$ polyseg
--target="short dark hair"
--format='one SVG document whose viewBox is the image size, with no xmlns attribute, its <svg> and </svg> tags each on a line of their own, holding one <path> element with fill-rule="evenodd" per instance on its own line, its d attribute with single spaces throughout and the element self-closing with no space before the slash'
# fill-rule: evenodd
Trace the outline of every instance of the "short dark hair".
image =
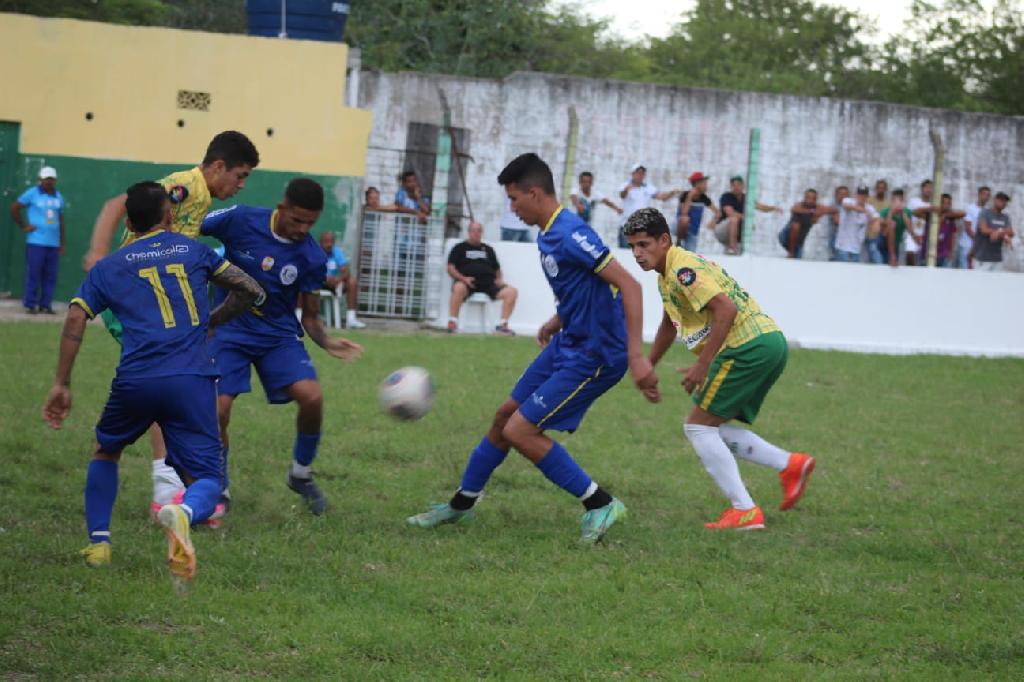
<svg viewBox="0 0 1024 682">
<path fill-rule="evenodd" d="M 584 171 L 579 174 L 579 179 L 583 179 L 584 177 L 588 177 L 593 178 L 593 174 L 589 171 Z"/>
<path fill-rule="evenodd" d="M 952 198 L 951 194 L 947 193 L 943 193 L 941 196 L 941 199 L 948 199 L 952 202 Z"/>
<path fill-rule="evenodd" d="M 1003 201 L 1009 202 L 1010 201 L 1010 197 L 1004 192 L 1001 191 L 996 193 L 995 198 L 998 199 L 1005 200 Z"/>
<path fill-rule="evenodd" d="M 849 187 L 845 185 L 840 185 L 835 188 L 835 191 L 837 191 L 837 192 L 842 189 L 849 191 Z"/>
<path fill-rule="evenodd" d="M 644 232 L 653 237 L 657 237 L 663 234 L 671 234 L 669 228 L 667 221 L 660 211 L 652 208 L 644 208 L 638 210 L 631 214 L 622 227 L 622 233 L 625 235 L 632 235 L 640 232 Z"/>
<path fill-rule="evenodd" d="M 933 183 L 931 179 L 925 179 L 925 180 L 921 182 L 920 187 L 923 188 L 928 185 L 934 184 Z"/>
<path fill-rule="evenodd" d="M 904 190 L 900 188 L 899 188 L 892 190 L 892 196 L 898 196 L 903 197 L 904 195 Z"/>
<path fill-rule="evenodd" d="M 285 200 L 292 206 L 314 211 L 322 211 L 324 204 L 324 194 L 322 186 L 312 179 L 299 177 L 290 181 L 285 192 Z"/>
<path fill-rule="evenodd" d="M 984 185 L 980 187 L 979 186 L 978 191 L 979 193 L 983 191 L 987 191 L 991 192 L 991 188 L 986 185 Z"/>
<path fill-rule="evenodd" d="M 375 192 L 380 193 L 379 189 L 374 186 L 369 186 L 364 192 L 364 198 L 368 198 L 368 197 L 371 192 Z"/>
<path fill-rule="evenodd" d="M 742 176 L 737 175 L 732 177 L 729 179 L 730 184 L 737 181 L 742 182 L 745 180 Z"/>
<path fill-rule="evenodd" d="M 245 164 L 255 169 L 259 164 L 259 155 L 254 145 L 246 135 L 237 131 L 229 130 L 217 134 L 208 145 L 202 164 L 209 165 L 219 160 L 223 160 L 228 170 Z"/>
<path fill-rule="evenodd" d="M 817 190 L 814 188 L 807 188 L 804 193 L 809 192 L 813 193 L 816 195 L 818 194 Z"/>
<path fill-rule="evenodd" d="M 879 184 L 885 184 L 887 188 L 889 184 L 887 180 L 883 178 L 879 178 L 881 179 L 876 180 L 875 184 L 876 186 Z"/>
<path fill-rule="evenodd" d="M 554 180 L 549 166 L 536 153 L 526 153 L 515 158 L 502 170 L 498 177 L 498 184 L 505 186 L 514 184 L 521 189 L 525 190 L 537 187 L 550 196 L 555 194 Z"/>
<path fill-rule="evenodd" d="M 130 229 L 137 233 L 144 233 L 161 223 L 165 215 L 165 207 L 169 199 L 166 191 L 162 185 L 153 181 L 144 181 L 132 185 L 127 189 L 126 194 L 125 208 L 130 222 Z"/>
<path fill-rule="evenodd" d="M 400 177 L 400 181 L 404 183 L 407 178 L 411 176 L 416 177 L 416 172 L 412 170 L 406 170 L 401 173 Z"/>
</svg>

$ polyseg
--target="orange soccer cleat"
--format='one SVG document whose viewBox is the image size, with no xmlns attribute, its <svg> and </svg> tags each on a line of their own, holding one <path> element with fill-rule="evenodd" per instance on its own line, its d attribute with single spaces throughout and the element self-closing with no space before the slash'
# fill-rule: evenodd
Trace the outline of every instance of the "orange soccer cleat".
<svg viewBox="0 0 1024 682">
<path fill-rule="evenodd" d="M 779 475 L 783 491 L 783 498 L 779 508 L 784 511 L 793 507 L 800 499 L 804 493 L 808 478 L 815 468 L 816 460 L 807 454 L 799 453 L 792 453 L 789 458 L 787 466 Z"/>
<path fill-rule="evenodd" d="M 734 508 L 727 509 L 721 516 L 718 521 L 705 523 L 705 528 L 715 530 L 738 530 L 743 531 L 757 529 L 762 529 L 765 527 L 763 514 L 760 508 L 756 506 L 747 510 L 741 510 Z"/>
</svg>

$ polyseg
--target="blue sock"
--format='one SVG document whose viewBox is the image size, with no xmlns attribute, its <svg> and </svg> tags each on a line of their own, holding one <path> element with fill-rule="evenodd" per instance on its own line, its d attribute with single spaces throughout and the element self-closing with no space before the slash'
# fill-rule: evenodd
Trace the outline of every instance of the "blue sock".
<svg viewBox="0 0 1024 682">
<path fill-rule="evenodd" d="M 586 494 L 592 482 L 591 478 L 586 473 L 572 458 L 568 452 L 558 442 L 554 442 L 553 446 L 548 452 L 536 465 L 545 476 L 549 480 L 576 497 L 579 498 Z"/>
<path fill-rule="evenodd" d="M 197 524 L 209 518 L 214 511 L 222 490 L 220 483 L 216 480 L 207 478 L 197 480 L 187 487 L 184 495 L 183 504 L 192 509 L 191 524 Z"/>
<path fill-rule="evenodd" d="M 496 446 L 485 436 L 472 452 L 464 472 L 460 486 L 460 490 L 464 492 L 475 493 L 482 491 L 493 472 L 505 459 L 508 452 L 500 449 Z"/>
<path fill-rule="evenodd" d="M 86 520 L 91 543 L 104 542 L 110 543 L 110 534 L 109 530 L 113 507 L 116 499 L 118 486 L 118 463 L 106 460 L 92 459 L 88 466 L 86 486 L 84 491 Z"/>
<path fill-rule="evenodd" d="M 321 434 L 317 433 L 313 434 L 297 433 L 293 451 L 293 458 L 299 465 L 306 466 L 310 466 L 316 456 Z"/>
</svg>

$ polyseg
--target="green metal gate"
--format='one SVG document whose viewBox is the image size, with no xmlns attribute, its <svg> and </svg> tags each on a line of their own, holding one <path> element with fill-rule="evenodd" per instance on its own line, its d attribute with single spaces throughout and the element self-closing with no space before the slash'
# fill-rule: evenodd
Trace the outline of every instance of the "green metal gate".
<svg viewBox="0 0 1024 682">
<path fill-rule="evenodd" d="M 13 273 L 17 269 L 15 259 L 21 255 L 20 245 L 23 241 L 23 236 L 10 219 L 8 213 L 8 208 L 19 195 L 22 188 L 18 187 L 17 169 L 19 145 L 20 124 L 0 121 L 0 209 L 3 213 L 0 223 L 0 265 L 0 296 L 9 295 L 14 288 Z"/>
</svg>

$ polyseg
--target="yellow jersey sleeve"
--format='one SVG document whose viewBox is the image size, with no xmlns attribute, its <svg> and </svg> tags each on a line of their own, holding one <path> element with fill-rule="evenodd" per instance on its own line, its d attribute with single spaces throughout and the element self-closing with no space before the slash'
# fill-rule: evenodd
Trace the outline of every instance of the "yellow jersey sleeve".
<svg viewBox="0 0 1024 682">
<path fill-rule="evenodd" d="M 173 206 L 173 217 L 172 230 L 194 239 L 198 237 L 202 222 L 212 205 L 212 198 L 200 168 L 197 166 L 189 170 L 172 173 L 159 181 L 167 191 Z"/>
<path fill-rule="evenodd" d="M 709 266 L 708 262 L 683 249 L 674 249 L 670 253 L 671 259 L 666 261 L 666 275 L 675 279 L 679 286 L 678 290 L 686 299 L 695 312 L 701 312 L 710 300 L 720 293 L 725 293 L 718 278 Z"/>
</svg>

